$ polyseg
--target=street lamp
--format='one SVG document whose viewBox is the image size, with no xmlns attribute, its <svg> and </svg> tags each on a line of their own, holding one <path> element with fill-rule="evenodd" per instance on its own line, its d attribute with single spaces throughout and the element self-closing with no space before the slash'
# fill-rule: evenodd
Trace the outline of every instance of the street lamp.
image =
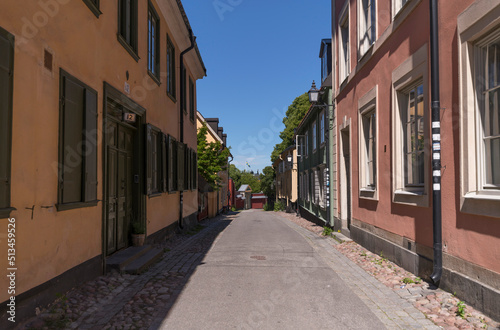
<svg viewBox="0 0 500 330">
<path fill-rule="evenodd" d="M 314 79 L 312 85 L 312 86 L 310 90 L 308 91 L 309 99 L 310 103 L 315 103 L 317 102 L 319 98 L 320 90 L 317 89 L 315 83 Z"/>
<path fill-rule="evenodd" d="M 292 156 L 290 153 L 287 157 L 287 159 L 288 163 L 292 163 Z"/>
</svg>

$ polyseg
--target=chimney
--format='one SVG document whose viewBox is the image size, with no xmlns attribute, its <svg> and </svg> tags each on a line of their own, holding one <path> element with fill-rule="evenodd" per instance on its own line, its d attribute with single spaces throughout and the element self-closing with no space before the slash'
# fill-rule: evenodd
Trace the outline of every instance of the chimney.
<svg viewBox="0 0 500 330">
<path fill-rule="evenodd" d="M 208 126 L 209 125 L 215 132 L 219 132 L 218 131 L 219 118 L 207 118 L 205 119 Z"/>
</svg>

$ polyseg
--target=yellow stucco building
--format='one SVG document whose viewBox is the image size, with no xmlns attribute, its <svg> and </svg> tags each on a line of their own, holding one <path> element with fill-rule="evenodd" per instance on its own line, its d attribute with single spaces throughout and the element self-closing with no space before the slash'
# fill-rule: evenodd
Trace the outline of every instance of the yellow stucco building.
<svg viewBox="0 0 500 330">
<path fill-rule="evenodd" d="M 221 179 L 221 186 L 218 191 L 210 191 L 206 192 L 207 196 L 200 196 L 199 199 L 205 199 L 207 203 L 201 202 L 201 206 L 200 213 L 203 216 L 213 217 L 223 210 L 228 208 L 229 202 L 229 192 L 228 188 L 229 178 L 229 163 L 227 169 L 218 173 L 218 174 Z M 227 136 L 223 131 L 223 127 L 218 126 L 219 122 L 219 118 L 204 118 L 200 112 L 197 112 L 197 129 L 200 129 L 204 122 L 207 126 L 207 142 L 209 143 L 220 142 L 223 147 L 226 148 Z"/>
<path fill-rule="evenodd" d="M 132 224 L 139 223 L 144 228 L 149 242 L 165 239 L 170 231 L 195 220 L 198 208 L 196 158 L 196 81 L 207 74 L 181 1 L 176 0 L 126 0 L 109 1 L 87 0 L 50 0 L 38 2 L 22 0 L 3 2 L 0 14 L 0 244 L 0 269 L 7 269 L 7 232 L 9 223 L 15 222 L 15 257 L 13 266 L 16 270 L 15 293 L 19 313 L 34 315 L 36 306 L 54 300 L 56 292 L 63 292 L 73 285 L 103 273 L 108 256 L 129 246 Z M 0 290 L 0 302 L 5 306 L 11 295 L 5 290 Z M 0 287 L 5 288 L 9 283 L 6 276 L 0 276 Z M 5 310 L 0 308 L 0 317 L 5 317 Z"/>
<path fill-rule="evenodd" d="M 297 177 L 297 158 L 295 146 L 291 146 L 283 151 L 280 156 L 273 164 L 276 175 L 276 182 L 275 186 L 276 192 L 276 201 L 281 201 L 288 211 L 296 211 L 298 194 Z"/>
</svg>

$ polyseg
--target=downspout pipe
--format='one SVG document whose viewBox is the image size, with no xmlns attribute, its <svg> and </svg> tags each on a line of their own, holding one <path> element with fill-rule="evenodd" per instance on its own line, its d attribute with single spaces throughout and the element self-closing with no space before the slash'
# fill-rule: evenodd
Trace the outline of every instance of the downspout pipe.
<svg viewBox="0 0 500 330">
<path fill-rule="evenodd" d="M 184 107 L 186 106 L 185 101 L 183 96 L 186 92 L 186 82 L 184 74 L 183 76 L 184 66 L 183 59 L 184 55 L 195 47 L 195 42 L 196 38 L 194 37 L 191 29 L 189 29 L 190 46 L 182 52 L 181 51 L 180 58 L 180 107 L 179 111 L 180 121 L 180 134 L 179 138 L 181 143 L 185 142 L 184 141 Z M 183 191 L 180 191 L 179 198 L 180 207 L 179 210 L 179 219 L 178 224 L 180 229 L 184 229 L 183 220 Z"/>
<path fill-rule="evenodd" d="M 430 39 L 431 85 L 431 103 L 432 135 L 432 160 L 433 182 L 433 247 L 434 251 L 433 272 L 430 277 L 435 284 L 438 284 L 442 275 L 442 226 L 441 193 L 441 160 L 440 113 L 440 98 L 439 75 L 439 52 L 438 29 L 438 9 L 437 0 L 430 0 Z"/>
</svg>

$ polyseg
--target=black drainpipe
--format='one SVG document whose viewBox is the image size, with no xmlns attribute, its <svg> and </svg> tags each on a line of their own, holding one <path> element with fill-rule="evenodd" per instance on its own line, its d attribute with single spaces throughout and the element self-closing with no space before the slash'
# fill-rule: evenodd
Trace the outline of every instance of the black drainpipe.
<svg viewBox="0 0 500 330">
<path fill-rule="evenodd" d="M 434 250 L 433 271 L 430 277 L 435 284 L 438 284 L 442 275 L 442 229 L 441 206 L 441 155 L 440 151 L 441 147 L 440 128 L 440 104 L 439 71 L 439 53 L 438 30 L 438 11 L 437 0 L 430 0 L 430 50 L 431 72 L 431 91 L 432 145 L 432 159 L 433 181 L 433 246 Z"/>
<path fill-rule="evenodd" d="M 185 106 L 184 102 L 184 98 L 183 96 L 186 91 L 186 82 L 183 75 L 184 67 L 183 58 L 185 54 L 194 48 L 195 44 L 195 36 L 194 38 L 191 28 L 189 34 L 191 45 L 180 54 L 180 96 L 181 94 L 180 101 L 180 142 L 183 143 L 184 141 L 184 114 L 183 110 Z M 180 229 L 184 229 L 183 222 L 183 191 L 180 191 L 180 199 L 179 220 L 178 222 Z"/>
</svg>

